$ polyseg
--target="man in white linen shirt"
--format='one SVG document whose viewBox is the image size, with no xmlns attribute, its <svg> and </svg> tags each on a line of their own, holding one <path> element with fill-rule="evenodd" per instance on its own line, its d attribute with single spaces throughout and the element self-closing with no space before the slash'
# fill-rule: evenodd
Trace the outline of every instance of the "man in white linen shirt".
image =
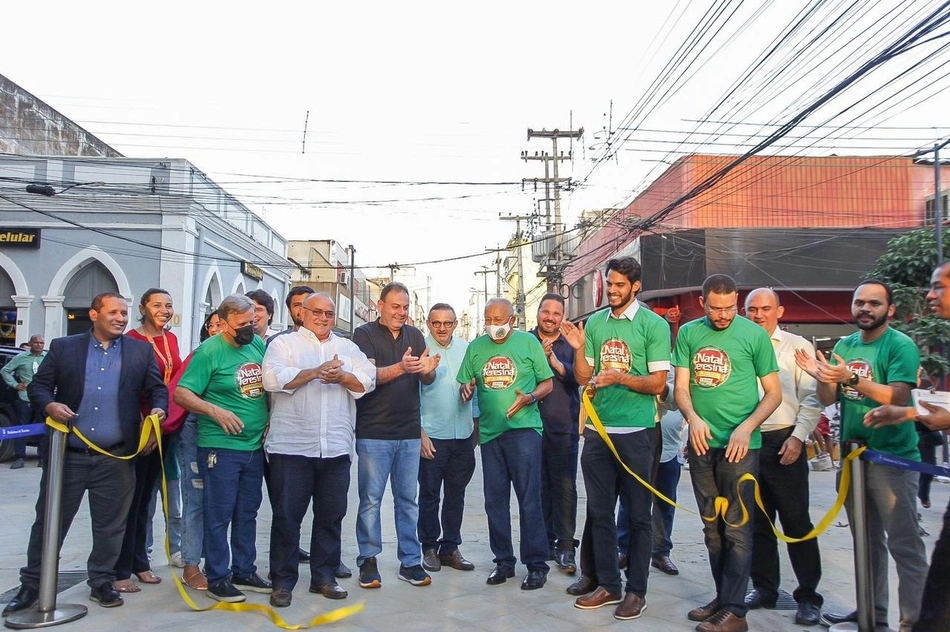
<svg viewBox="0 0 950 632">
<path fill-rule="evenodd" d="M 270 567 L 274 586 L 270 603 L 276 607 L 289 607 L 298 577 L 298 558 L 301 521 L 312 500 L 313 506 L 313 523 L 311 536 L 310 591 L 332 599 L 344 599 L 348 593 L 336 583 L 334 573 L 341 563 L 341 524 L 346 512 L 356 413 L 355 400 L 375 389 L 376 368 L 352 341 L 332 334 L 335 305 L 328 295 L 316 292 L 303 303 L 303 326 L 296 332 L 280 336 L 266 350 L 263 369 L 265 389 L 272 394 L 269 429 L 264 446 L 270 465 L 273 509 L 270 552 Z"/>
<path fill-rule="evenodd" d="M 749 293 L 745 302 L 746 316 L 769 332 L 776 354 L 783 399 L 779 407 L 761 426 L 762 442 L 759 458 L 759 480 L 763 503 L 771 520 L 775 522 L 777 513 L 785 534 L 794 537 L 804 536 L 813 529 L 809 513 L 809 494 L 807 456 L 803 443 L 818 425 L 822 408 L 816 396 L 816 380 L 796 366 L 795 355 L 796 349 L 803 349 L 813 358 L 815 353 L 813 345 L 805 339 L 781 329 L 777 323 L 784 313 L 778 294 L 770 288 L 758 288 Z M 753 553 L 751 575 L 753 589 L 745 598 L 746 605 L 752 608 L 775 608 L 780 582 L 777 539 L 761 510 L 757 508 L 753 533 Z M 798 606 L 795 621 L 798 625 L 818 625 L 823 598 L 816 590 L 821 577 L 821 561 L 817 538 L 788 545 L 788 554 L 799 585 L 793 594 Z"/>
</svg>

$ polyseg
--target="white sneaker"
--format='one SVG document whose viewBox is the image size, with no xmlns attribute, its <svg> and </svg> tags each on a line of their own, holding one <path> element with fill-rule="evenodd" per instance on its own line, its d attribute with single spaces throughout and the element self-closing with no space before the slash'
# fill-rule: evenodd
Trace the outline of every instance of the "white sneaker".
<svg viewBox="0 0 950 632">
<path fill-rule="evenodd" d="M 171 565 L 180 568 L 184 568 L 181 551 L 171 554 Z"/>
</svg>

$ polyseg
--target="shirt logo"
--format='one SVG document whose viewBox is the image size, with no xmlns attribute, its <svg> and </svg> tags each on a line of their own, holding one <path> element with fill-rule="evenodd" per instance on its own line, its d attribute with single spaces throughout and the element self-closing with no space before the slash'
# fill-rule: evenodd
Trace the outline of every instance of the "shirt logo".
<svg viewBox="0 0 950 632">
<path fill-rule="evenodd" d="M 728 381 L 732 369 L 730 359 L 724 351 L 715 347 L 704 347 L 696 352 L 692 359 L 693 382 L 697 387 L 711 389 L 716 388 Z"/>
<path fill-rule="evenodd" d="M 514 383 L 517 377 L 517 369 L 511 358 L 504 356 L 495 356 L 488 360 L 483 367 L 482 372 L 482 377 L 485 388 L 492 390 L 504 390 L 510 388 Z"/>
<path fill-rule="evenodd" d="M 262 369 L 259 363 L 247 363 L 239 367 L 235 374 L 235 383 L 242 398 L 249 399 L 257 399 L 264 396 L 263 379 Z"/>
<path fill-rule="evenodd" d="M 871 365 L 868 361 L 859 358 L 847 362 L 847 366 L 850 371 L 857 373 L 861 377 L 873 382 L 873 370 Z M 865 396 L 852 387 L 846 386 L 842 386 L 842 392 L 844 396 L 853 401 L 860 401 L 865 399 Z"/>
<path fill-rule="evenodd" d="M 612 338 L 602 343 L 600 351 L 600 370 L 616 369 L 624 373 L 629 373 L 632 365 L 632 354 L 629 347 L 626 342 L 618 338 Z"/>
</svg>

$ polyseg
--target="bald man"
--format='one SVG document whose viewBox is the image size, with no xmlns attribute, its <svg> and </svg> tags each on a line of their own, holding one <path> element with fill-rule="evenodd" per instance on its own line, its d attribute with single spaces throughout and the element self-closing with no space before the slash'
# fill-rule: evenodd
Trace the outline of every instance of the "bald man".
<svg viewBox="0 0 950 632">
<path fill-rule="evenodd" d="M 785 313 L 779 295 L 771 288 L 758 288 L 749 293 L 745 302 L 745 311 L 748 318 L 768 331 L 778 361 L 782 403 L 761 426 L 762 444 L 759 456 L 759 483 L 766 514 L 773 524 L 778 514 L 785 535 L 800 537 L 810 532 L 813 527 L 809 514 L 808 465 L 804 442 L 817 426 L 822 410 L 816 396 L 816 380 L 796 365 L 795 351 L 801 349 L 814 356 L 814 346 L 806 339 L 781 329 L 778 323 Z M 751 577 L 754 589 L 744 599 L 750 608 L 775 608 L 780 583 L 780 569 L 777 538 L 759 508 L 754 525 Z M 798 606 L 795 623 L 808 626 L 818 624 L 823 598 L 816 590 L 821 577 L 821 560 L 817 540 L 812 539 L 788 545 L 788 554 L 799 585 L 793 594 Z"/>
</svg>

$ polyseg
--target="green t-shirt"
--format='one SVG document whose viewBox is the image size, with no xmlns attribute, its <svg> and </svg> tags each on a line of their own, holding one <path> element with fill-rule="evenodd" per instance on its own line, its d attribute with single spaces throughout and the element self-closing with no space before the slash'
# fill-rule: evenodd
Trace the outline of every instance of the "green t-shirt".
<svg viewBox="0 0 950 632">
<path fill-rule="evenodd" d="M 850 370 L 856 372 L 862 377 L 880 384 L 903 382 L 916 386 L 919 363 L 919 351 L 911 338 L 889 326 L 882 335 L 871 343 L 862 343 L 859 331 L 841 340 L 834 347 L 834 353 L 842 357 Z M 919 461 L 918 438 L 914 424 L 909 422 L 872 429 L 866 428 L 863 424 L 865 413 L 880 405 L 850 387 L 841 387 L 839 394 L 841 415 L 841 440 L 864 440 L 870 449 L 913 460 Z"/>
<path fill-rule="evenodd" d="M 251 451 L 261 448 L 268 417 L 263 380 L 262 365 L 265 349 L 264 341 L 257 335 L 249 345 L 234 347 L 219 335 L 208 339 L 196 349 L 178 385 L 193 392 L 207 402 L 234 413 L 244 424 L 243 432 L 235 435 L 227 435 L 217 423 L 209 417 L 198 415 L 198 447 Z"/>
<path fill-rule="evenodd" d="M 457 382 L 465 384 L 475 377 L 480 411 L 479 426 L 479 443 L 484 444 L 496 438 L 508 430 L 533 428 L 540 434 L 542 430 L 542 422 L 538 406 L 533 404 L 522 407 L 511 419 L 506 419 L 506 413 L 516 399 L 515 388 L 524 394 L 530 394 L 541 382 L 554 376 L 540 342 L 531 334 L 517 330 L 502 344 L 493 341 L 485 334 L 469 344 L 457 375 Z"/>
<path fill-rule="evenodd" d="M 752 413 L 760 401 L 757 379 L 778 372 L 779 368 L 769 334 L 760 326 L 741 316 L 737 316 L 725 330 L 717 330 L 705 317 L 687 323 L 679 330 L 673 355 L 673 366 L 690 369 L 690 396 L 696 414 L 708 424 L 712 437 L 708 443 L 711 448 L 723 448 L 727 446 L 732 431 Z M 751 435 L 750 449 L 761 448 L 761 431 L 757 428 Z"/>
<path fill-rule="evenodd" d="M 586 338 L 585 354 L 588 359 L 593 359 L 594 375 L 606 369 L 615 369 L 637 376 L 645 376 L 654 371 L 669 370 L 670 362 L 671 336 L 670 328 L 667 322 L 647 307 L 639 305 L 632 320 L 626 317 L 613 318 L 609 308 L 594 314 L 588 319 L 585 329 Z M 598 390 L 592 404 L 603 425 L 610 427 L 654 427 L 657 420 L 657 396 L 635 392 L 619 384 Z"/>
</svg>

